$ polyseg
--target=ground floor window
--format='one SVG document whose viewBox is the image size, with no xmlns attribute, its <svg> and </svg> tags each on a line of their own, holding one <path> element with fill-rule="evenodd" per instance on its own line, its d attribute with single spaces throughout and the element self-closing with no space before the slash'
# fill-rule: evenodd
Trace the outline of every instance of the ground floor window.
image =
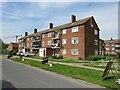
<svg viewBox="0 0 120 90">
<path fill-rule="evenodd" d="M 66 49 L 63 49 L 62 52 L 62 54 L 66 54 Z"/>
<path fill-rule="evenodd" d="M 79 52 L 78 49 L 72 49 L 72 55 L 78 55 Z"/>
<path fill-rule="evenodd" d="M 94 50 L 95 55 L 98 55 L 98 50 Z"/>
</svg>

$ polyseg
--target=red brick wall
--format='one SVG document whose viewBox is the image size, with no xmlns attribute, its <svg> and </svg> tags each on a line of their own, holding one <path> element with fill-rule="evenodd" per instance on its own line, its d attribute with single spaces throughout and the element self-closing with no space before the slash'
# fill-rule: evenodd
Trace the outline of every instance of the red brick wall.
<svg viewBox="0 0 120 90">
<path fill-rule="evenodd" d="M 90 25 L 91 21 L 89 20 L 85 25 L 85 58 L 89 56 L 90 55 L 94 55 L 94 50 L 98 50 L 98 55 L 99 53 L 99 29 L 98 29 L 94 20 L 93 18 L 92 21 L 93 26 L 92 29 Z M 94 45 L 95 39 L 98 40 L 98 45 L 96 45 L 98 46 Z M 98 30 L 98 35 L 95 35 L 94 32 L 95 29 Z"/>
<path fill-rule="evenodd" d="M 49 36 L 48 38 L 48 33 L 46 33 L 44 34 L 44 38 L 42 38 L 42 39 L 41 46 L 42 44 L 42 42 L 44 42 L 44 46 L 42 46 L 40 47 L 52 47 L 52 45 L 49 46 L 46 44 L 48 44 L 48 40 L 49 42 L 50 40 L 53 45 L 53 39 L 52 39 L 54 35 L 54 32 L 50 32 L 52 33 L 50 38 Z"/>
<path fill-rule="evenodd" d="M 64 50 L 65 48 L 66 50 L 66 55 L 62 55 L 65 57 L 72 58 L 78 58 L 76 59 L 81 58 L 83 59 L 84 57 L 84 25 L 81 26 L 79 26 L 79 28 L 78 32 L 72 32 L 71 28 L 66 29 L 66 34 L 64 35 L 62 35 L 62 39 L 66 39 L 66 44 L 64 44 L 62 45 Z M 78 49 L 79 50 L 79 54 L 77 55 L 72 55 L 72 49 Z M 78 44 L 72 44 L 72 41 L 71 43 L 73 37 L 74 38 L 75 37 L 78 37 Z"/>
</svg>

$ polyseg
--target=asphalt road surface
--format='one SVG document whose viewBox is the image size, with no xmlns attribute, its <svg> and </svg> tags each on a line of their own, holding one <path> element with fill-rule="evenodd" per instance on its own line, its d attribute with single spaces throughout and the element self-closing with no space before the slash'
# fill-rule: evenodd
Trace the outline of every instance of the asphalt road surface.
<svg viewBox="0 0 120 90">
<path fill-rule="evenodd" d="M 5 59 L 6 58 L 2 59 L 2 77 L 3 83 L 4 81 L 3 87 L 8 87 L 25 88 L 103 88 L 97 85 L 92 84 L 79 80 L 78 80 L 71 78 L 61 75 L 51 72 L 47 71 L 37 68 L 22 64 L 7 60 Z M 0 67 L 1 69 L 1 65 Z"/>
</svg>

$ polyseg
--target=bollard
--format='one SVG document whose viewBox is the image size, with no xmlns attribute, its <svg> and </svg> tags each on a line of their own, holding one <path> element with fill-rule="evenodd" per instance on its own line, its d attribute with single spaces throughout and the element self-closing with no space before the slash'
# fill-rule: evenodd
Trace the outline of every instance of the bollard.
<svg viewBox="0 0 120 90">
<path fill-rule="evenodd" d="M 24 61 L 24 58 L 22 58 L 22 61 Z"/>
</svg>

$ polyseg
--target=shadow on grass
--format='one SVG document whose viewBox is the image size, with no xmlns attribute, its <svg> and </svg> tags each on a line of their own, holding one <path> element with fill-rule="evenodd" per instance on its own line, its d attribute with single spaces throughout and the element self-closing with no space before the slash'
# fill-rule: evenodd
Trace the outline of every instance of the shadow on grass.
<svg viewBox="0 0 120 90">
<path fill-rule="evenodd" d="M 118 77 L 114 76 L 109 76 L 104 78 L 103 77 L 103 81 L 110 79 L 116 79 Z"/>
</svg>

